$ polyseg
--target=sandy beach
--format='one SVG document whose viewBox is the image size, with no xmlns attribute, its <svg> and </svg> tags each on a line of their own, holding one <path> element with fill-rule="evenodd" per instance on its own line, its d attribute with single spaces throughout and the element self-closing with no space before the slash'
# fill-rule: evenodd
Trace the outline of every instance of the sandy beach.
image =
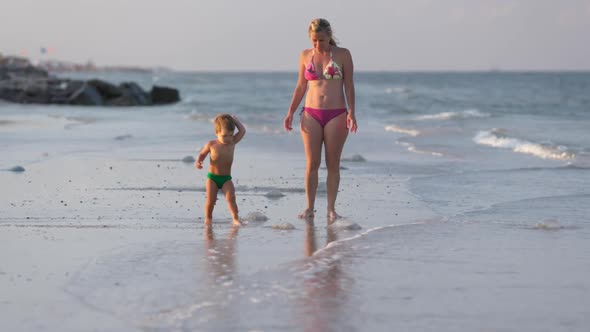
<svg viewBox="0 0 590 332">
<path fill-rule="evenodd" d="M 294 156 L 292 171 L 284 173 L 274 155 L 243 156 L 236 171 L 239 204 L 242 216 L 249 224 L 232 231 L 230 214 L 221 196 L 212 233 L 207 232 L 202 221 L 202 207 L 204 196 L 203 175 L 190 164 L 174 158 L 180 153 L 139 152 L 124 159 L 106 158 L 100 154 L 88 153 L 84 156 L 45 157 L 22 173 L 0 172 L 3 185 L 0 198 L 2 203 L 1 261 L 3 330 L 119 331 L 149 328 L 158 315 L 189 316 L 166 318 L 180 321 L 204 309 L 198 306 L 210 300 L 205 296 L 194 302 L 194 312 L 181 314 L 177 297 L 187 297 L 186 292 L 201 297 L 197 290 L 210 290 L 224 287 L 220 280 L 240 278 L 232 274 L 249 275 L 304 259 L 324 247 L 328 237 L 326 218 L 317 217 L 313 226 L 295 217 L 303 204 L 304 196 L 301 186 L 303 163 Z M 353 216 L 333 225 L 333 232 L 351 238 L 362 233 L 363 220 L 379 218 L 394 224 L 432 217 L 428 213 L 418 212 L 409 207 L 416 200 L 400 191 L 380 203 L 373 194 L 349 195 L 365 186 L 359 176 L 355 181 L 350 175 L 343 179 L 341 211 L 343 215 Z M 393 178 L 380 189 L 392 193 L 397 183 Z M 318 210 L 325 206 L 325 197 L 319 189 Z M 202 263 L 216 260 L 204 273 Z M 213 322 L 230 318 L 212 317 Z M 285 196 L 266 197 L 277 192 Z M 356 211 L 355 206 L 363 206 L 364 211 Z M 250 172 L 255 165 L 257 177 Z M 307 233 L 314 228 L 313 236 Z M 351 162 L 349 168 L 359 163 Z"/>
<path fill-rule="evenodd" d="M 478 330 L 483 318 L 490 330 L 513 330 L 513 326 L 527 324 L 530 330 L 543 330 L 539 315 L 550 321 L 553 310 L 566 298 L 576 310 L 559 316 L 561 324 L 586 322 L 587 265 L 581 260 L 548 267 L 545 261 L 560 262 L 559 255 L 577 250 L 575 241 L 555 252 L 548 252 L 534 243 L 537 235 L 516 239 L 506 238 L 497 227 L 487 226 L 486 237 L 470 238 L 472 226 L 445 223 L 404 189 L 401 180 L 393 175 L 369 186 L 370 176 L 361 176 L 364 163 L 344 161 L 341 212 L 346 218 L 327 228 L 326 218 L 317 217 L 313 226 L 295 217 L 305 198 L 300 187 L 302 163 L 294 156 L 290 173 L 282 171 L 275 155 L 243 155 L 236 170 L 239 205 L 247 225 L 235 230 L 230 224 L 231 218 L 223 200 L 217 206 L 214 228 L 208 233 L 202 222 L 203 185 L 198 170 L 172 157 L 181 153 L 142 153 L 123 159 L 95 156 L 68 156 L 40 161 L 21 174 L 2 172 L 1 177 L 4 188 L 1 198 L 3 205 L 1 227 L 2 330 L 22 331 L 241 330 L 249 331 L 300 330 L 388 330 L 389 315 L 395 315 L 398 328 L 428 331 L 443 323 L 447 330 Z M 507 253 L 496 256 L 506 242 L 519 245 L 518 254 Z M 526 309 L 518 305 L 520 296 L 530 297 Z M 557 233 L 537 230 L 550 241 Z M 282 192 L 285 196 L 274 198 L 265 197 L 270 192 Z M 379 220 L 383 226 L 371 229 L 372 220 Z M 318 210 L 326 206 L 320 193 Z M 488 278 L 495 278 L 492 288 L 487 286 Z M 256 165 L 256 176 L 248 170 Z M 570 271 L 567 279 L 560 271 Z"/>
<path fill-rule="evenodd" d="M 252 98 L 249 74 L 208 74 L 206 81 L 196 74 L 179 74 L 165 79 L 182 89 L 183 103 L 165 108 L 115 109 L 0 104 L 0 288 L 0 331 L 499 331 L 586 331 L 590 323 L 588 195 L 590 160 L 583 112 L 572 106 L 570 118 L 553 115 L 553 99 L 546 101 L 548 115 L 538 115 L 539 106 L 531 106 L 525 96 L 529 85 L 544 91 L 557 74 L 547 77 L 471 75 L 359 75 L 359 130 L 345 145 L 337 210 L 344 218 L 327 226 L 325 186 L 320 183 L 313 224 L 296 218 L 304 205 L 303 179 L 305 163 L 299 134 L 281 131 L 281 112 L 264 106 L 264 97 L 279 105 L 288 104 L 288 94 L 272 93 Z M 233 172 L 240 215 L 247 225 L 234 229 L 226 203 L 221 196 L 214 213 L 214 227 L 208 230 L 203 226 L 204 173 L 182 159 L 196 154 L 203 143 L 213 137 L 210 119 L 221 110 L 239 113 L 249 132 L 237 148 Z M 501 98 L 518 105 L 507 111 L 493 108 L 498 101 L 487 95 L 488 84 L 505 93 Z M 292 84 L 292 76 L 266 74 L 257 84 L 283 87 Z M 515 93 L 514 80 L 527 89 Z M 320 181 L 325 181 L 326 169 L 320 168 Z M 423 105 L 430 102 L 441 107 L 433 109 Z M 479 84 L 465 83 L 467 78 Z"/>
</svg>

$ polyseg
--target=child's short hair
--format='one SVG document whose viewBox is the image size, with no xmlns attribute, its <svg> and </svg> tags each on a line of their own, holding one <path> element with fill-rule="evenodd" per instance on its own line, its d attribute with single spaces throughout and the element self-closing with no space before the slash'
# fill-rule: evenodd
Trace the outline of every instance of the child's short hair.
<svg viewBox="0 0 590 332">
<path fill-rule="evenodd" d="M 214 124 L 216 133 L 220 132 L 223 129 L 225 129 L 232 132 L 235 130 L 235 123 L 233 117 L 229 114 L 219 114 L 214 120 Z"/>
</svg>

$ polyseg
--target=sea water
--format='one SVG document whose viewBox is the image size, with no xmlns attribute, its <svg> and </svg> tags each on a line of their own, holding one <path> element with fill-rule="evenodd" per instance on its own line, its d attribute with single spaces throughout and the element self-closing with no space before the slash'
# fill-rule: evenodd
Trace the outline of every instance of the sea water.
<svg viewBox="0 0 590 332">
<path fill-rule="evenodd" d="M 331 229 L 318 222 L 314 227 L 297 226 L 305 248 L 305 255 L 293 256 L 234 249 L 241 239 L 254 241 L 262 228 L 244 228 L 237 237 L 218 238 L 210 243 L 206 264 L 183 260 L 201 249 L 202 243 L 180 242 L 156 244 L 150 250 L 104 258 L 80 274 L 68 291 L 96 308 L 115 312 L 147 330 L 166 330 L 339 331 L 380 331 L 403 330 L 438 331 L 585 331 L 590 324 L 590 263 L 590 189 L 590 74 L 582 72 L 458 72 L 380 73 L 358 72 L 355 77 L 359 133 L 350 136 L 345 146 L 339 208 L 349 224 Z M 280 200 L 266 202 L 266 216 L 285 207 L 280 202 L 302 196 L 303 153 L 297 133 L 286 134 L 281 126 L 295 83 L 296 73 L 204 73 L 157 71 L 150 73 L 101 73 L 102 78 L 116 82 L 135 80 L 146 88 L 154 84 L 171 85 L 180 89 L 182 101 L 171 106 L 124 108 L 0 104 L 0 169 L 29 165 L 69 155 L 112 155 L 118 158 L 196 155 L 195 150 L 211 136 L 211 119 L 218 113 L 236 113 L 248 128 L 248 136 L 237 153 L 245 160 L 251 156 L 284 158 L 288 165 L 286 174 L 279 169 L 266 175 L 283 178 L 275 188 L 289 193 Z M 167 291 L 150 293 L 157 281 L 144 281 L 141 273 L 171 260 L 172 264 L 160 278 L 169 284 Z M 236 174 L 243 179 L 237 195 L 254 192 L 256 184 L 246 179 L 260 177 L 255 169 L 240 169 L 236 163 Z M 115 269 L 132 281 L 124 297 L 110 287 Z M 260 241 L 268 241 L 275 249 L 295 235 L 279 235 L 269 228 Z M 179 272 L 186 268 L 207 270 L 208 282 Z M 15 209 L 4 208 L 4 221 L 19 214 Z M 264 264 L 242 256 L 258 254 L 267 259 Z M 400 191 L 411 197 L 407 202 L 394 199 Z M 145 266 L 131 268 L 133 261 L 144 261 Z M 86 78 L 97 74 L 81 74 L 73 74 Z M 149 260 L 151 251 L 161 254 Z M 187 217 L 180 212 L 170 218 Z"/>
</svg>

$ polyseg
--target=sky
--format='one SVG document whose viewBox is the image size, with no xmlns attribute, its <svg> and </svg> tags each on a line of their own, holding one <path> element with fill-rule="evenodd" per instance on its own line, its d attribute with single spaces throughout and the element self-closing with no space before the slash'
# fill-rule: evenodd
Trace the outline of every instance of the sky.
<svg viewBox="0 0 590 332">
<path fill-rule="evenodd" d="M 296 71 L 300 50 L 312 47 L 307 34 L 308 22 L 319 16 L 329 20 L 340 46 L 348 48 L 352 53 L 355 69 L 364 71 L 499 70 L 590 70 L 590 0 L 300 0 L 296 1 L 274 0 L 46 0 L 0 0 L 0 53 L 7 55 L 25 55 L 32 59 L 55 59 L 82 63 L 91 61 L 100 66 L 120 65 L 145 67 L 160 66 L 178 70 L 209 71 Z M 50 52 L 42 54 L 40 48 L 44 47 Z"/>
</svg>

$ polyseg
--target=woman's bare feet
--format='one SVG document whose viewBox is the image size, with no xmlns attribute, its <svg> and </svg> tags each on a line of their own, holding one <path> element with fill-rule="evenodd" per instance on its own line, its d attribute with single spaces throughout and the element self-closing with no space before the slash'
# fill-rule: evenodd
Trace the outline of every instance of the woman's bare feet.
<svg viewBox="0 0 590 332">
<path fill-rule="evenodd" d="M 302 213 L 297 216 L 301 219 L 309 220 L 314 218 L 314 213 L 313 209 L 305 209 Z"/>
<path fill-rule="evenodd" d="M 235 226 L 240 226 L 244 224 L 243 222 L 238 219 L 240 218 L 233 218 L 232 223 Z"/>
<path fill-rule="evenodd" d="M 336 220 L 340 218 L 342 218 L 342 216 L 341 216 L 334 211 L 329 211 L 328 214 L 328 221 L 329 223 L 333 223 Z"/>
<path fill-rule="evenodd" d="M 207 226 L 211 226 L 212 224 L 212 219 L 206 218 L 205 219 L 204 224 Z"/>
</svg>

